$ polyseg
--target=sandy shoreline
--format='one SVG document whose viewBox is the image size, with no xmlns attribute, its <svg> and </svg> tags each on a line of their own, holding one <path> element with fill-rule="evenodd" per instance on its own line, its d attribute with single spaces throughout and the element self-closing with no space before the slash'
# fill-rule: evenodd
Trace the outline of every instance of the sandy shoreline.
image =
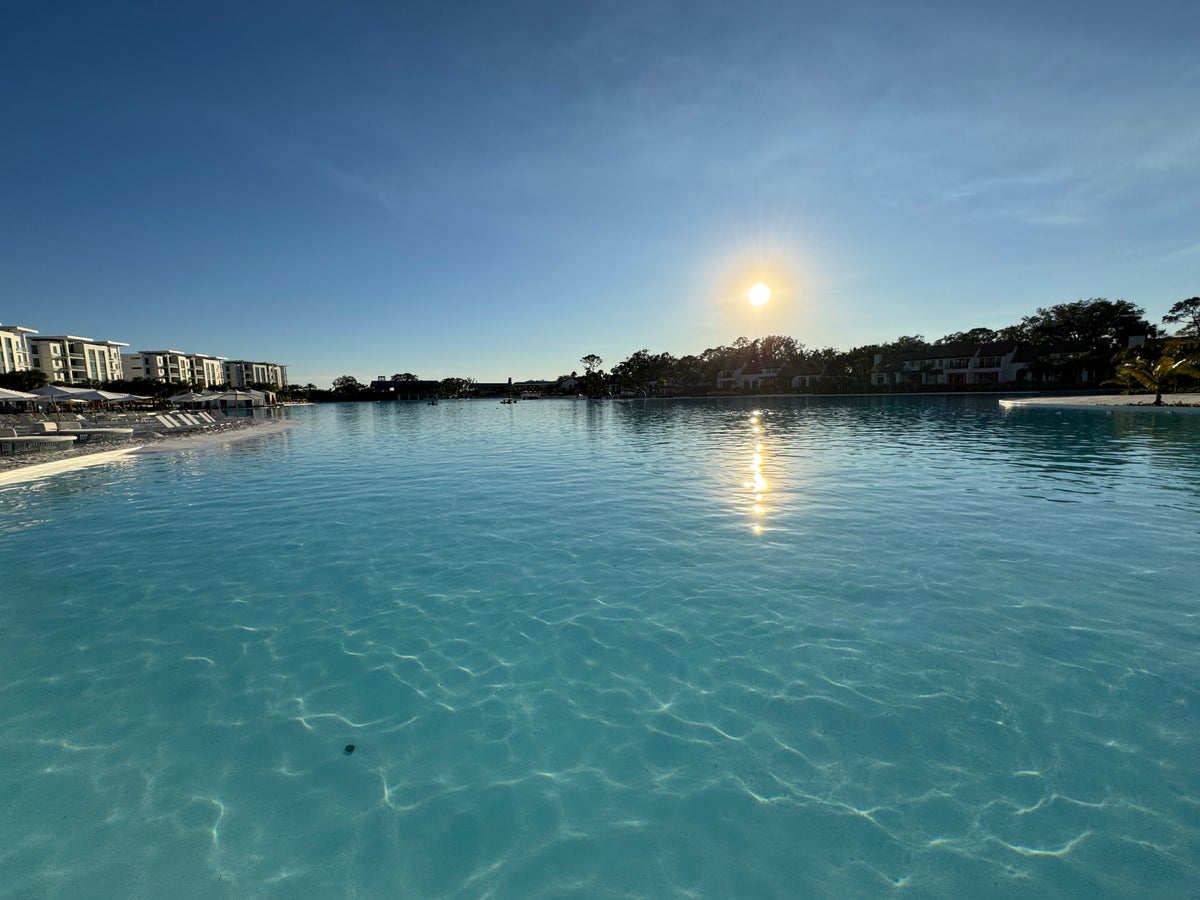
<svg viewBox="0 0 1200 900">
<path fill-rule="evenodd" d="M 201 432 L 152 438 L 146 435 L 135 435 L 132 440 L 116 446 L 111 443 L 89 443 L 69 450 L 7 455 L 0 460 L 0 486 L 39 479 L 92 466 L 130 459 L 144 455 L 222 445 L 232 442 L 285 431 L 300 423 L 292 420 L 262 420 L 246 419 L 232 427 L 214 432 Z"/>
<path fill-rule="evenodd" d="M 161 437 L 157 436 L 137 435 L 125 445 L 93 442 L 64 451 L 52 451 L 52 457 L 47 453 L 12 454 L 0 458 L 0 486 L 34 480 L 65 472 L 151 454 L 221 445 L 234 441 L 285 431 L 300 423 L 284 419 L 246 419 L 232 423 L 233 427 L 214 432 L 201 432 Z M 1119 395 L 1002 397 L 998 401 L 1003 408 L 1053 408 L 1068 409 L 1091 408 L 1110 410 L 1186 413 L 1200 414 L 1200 393 L 1164 394 L 1162 406 L 1154 406 L 1154 394 Z"/>
<path fill-rule="evenodd" d="M 1195 393 L 1163 394 L 1161 406 L 1154 406 L 1155 394 L 1064 396 L 1039 396 L 1002 398 L 998 401 L 1004 408 L 1025 407 L 1076 409 L 1083 407 L 1110 410 L 1200 413 L 1200 394 Z"/>
</svg>

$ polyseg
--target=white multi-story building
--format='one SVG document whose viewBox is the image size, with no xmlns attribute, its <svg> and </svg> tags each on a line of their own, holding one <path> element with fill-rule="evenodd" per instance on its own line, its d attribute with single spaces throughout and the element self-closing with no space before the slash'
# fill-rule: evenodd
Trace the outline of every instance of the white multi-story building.
<svg viewBox="0 0 1200 900">
<path fill-rule="evenodd" d="M 189 354 L 189 359 L 191 367 L 191 383 L 208 388 L 215 388 L 225 383 L 224 364 L 225 358 L 201 354 Z"/>
<path fill-rule="evenodd" d="M 36 330 L 19 326 L 6 326 L 0 325 L 0 373 L 27 371 L 33 368 L 30 362 L 30 354 L 27 336 L 38 333 Z"/>
<path fill-rule="evenodd" d="M 165 349 L 123 354 L 125 370 L 130 379 L 142 379 L 170 383 L 191 382 L 191 364 L 188 354 L 182 351 L 171 349 Z"/>
<path fill-rule="evenodd" d="M 122 352 L 128 343 L 112 341 L 96 341 L 91 338 L 71 335 L 40 336 L 37 330 L 20 326 L 0 325 L 0 373 L 41 369 L 50 382 L 76 384 L 89 381 L 104 382 L 127 379 L 143 379 L 168 383 L 189 383 L 205 388 L 216 388 L 226 384 L 238 388 L 265 385 L 277 387 L 287 387 L 287 366 L 278 363 L 227 359 L 223 357 L 171 349 L 130 352 Z"/>
<path fill-rule="evenodd" d="M 127 343 L 111 341 L 97 341 L 91 338 L 71 335 L 27 337 L 30 367 L 45 373 L 49 381 L 70 384 L 76 384 L 91 381 L 106 382 L 112 380 L 119 380 L 124 377 L 121 350 Z"/>
<path fill-rule="evenodd" d="M 188 383 L 207 388 L 217 387 L 225 383 L 223 364 L 225 358 L 204 354 L 187 353 L 179 350 L 167 349 L 123 354 L 124 367 L 129 378 L 137 378 L 168 383 Z"/>
<path fill-rule="evenodd" d="M 224 365 L 226 381 L 231 387 L 240 388 L 261 384 L 284 388 L 288 384 L 286 366 L 277 363 L 242 360 L 225 360 Z"/>
</svg>

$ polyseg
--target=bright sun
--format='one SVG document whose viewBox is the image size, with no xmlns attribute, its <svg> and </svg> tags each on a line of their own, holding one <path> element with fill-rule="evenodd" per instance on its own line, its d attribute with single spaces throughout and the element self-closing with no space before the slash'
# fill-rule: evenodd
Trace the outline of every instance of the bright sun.
<svg viewBox="0 0 1200 900">
<path fill-rule="evenodd" d="M 760 282 L 751 287 L 747 295 L 750 303 L 756 306 L 762 306 L 771 298 L 771 288 L 766 284 Z"/>
</svg>

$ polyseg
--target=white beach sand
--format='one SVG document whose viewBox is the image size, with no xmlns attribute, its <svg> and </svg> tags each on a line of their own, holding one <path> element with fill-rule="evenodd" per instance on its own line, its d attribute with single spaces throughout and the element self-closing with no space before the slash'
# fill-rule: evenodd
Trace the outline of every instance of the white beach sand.
<svg viewBox="0 0 1200 900">
<path fill-rule="evenodd" d="M 1126 410 L 1167 411 L 1189 413 L 1200 413 L 1200 394 L 1195 393 L 1163 394 L 1161 406 L 1154 406 L 1155 394 L 1064 396 L 1041 396 L 1002 398 L 999 402 L 1004 407 L 1074 408 L 1091 407 L 1112 410 Z"/>
<path fill-rule="evenodd" d="M 115 447 L 110 443 L 85 445 L 68 451 L 50 451 L 43 453 L 28 453 L 3 457 L 4 468 L 0 468 L 0 485 L 4 485 L 35 480 L 78 469 L 137 457 L 143 455 L 222 445 L 232 442 L 285 431 L 300 423 L 289 420 L 254 420 L 248 419 L 234 427 L 214 432 L 201 432 L 155 439 L 153 443 L 145 443 L 145 436 L 137 437 L 126 445 Z"/>
<path fill-rule="evenodd" d="M 46 453 L 6 456 L 0 463 L 0 485 L 36 480 L 64 472 L 148 454 L 223 445 L 233 441 L 285 431 L 299 423 L 289 420 L 248 420 L 234 427 L 215 432 L 205 432 L 159 438 L 152 443 L 144 443 L 145 437 L 135 438 L 129 445 L 113 448 L 111 444 L 85 445 L 48 459 Z M 1003 407 L 1075 408 L 1086 407 L 1130 411 L 1161 411 L 1200 414 L 1200 394 L 1164 394 L 1162 406 L 1155 407 L 1153 394 L 1123 395 L 1051 396 L 1008 397 L 998 400 Z"/>
</svg>

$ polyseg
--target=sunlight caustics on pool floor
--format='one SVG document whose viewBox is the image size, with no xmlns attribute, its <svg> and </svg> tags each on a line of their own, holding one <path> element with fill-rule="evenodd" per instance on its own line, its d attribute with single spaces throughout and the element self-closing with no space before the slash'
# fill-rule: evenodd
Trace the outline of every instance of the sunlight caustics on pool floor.
<svg viewBox="0 0 1200 900">
<path fill-rule="evenodd" d="M 1200 881 L 1200 691 L 1195 573 L 1200 546 L 1200 418 L 1145 412 L 1002 410 L 994 398 L 778 398 L 743 401 L 344 404 L 294 410 L 300 427 L 225 447 L 163 454 L 0 489 L 0 797 L 0 896 L 811 897 L 1191 897 Z"/>
</svg>

